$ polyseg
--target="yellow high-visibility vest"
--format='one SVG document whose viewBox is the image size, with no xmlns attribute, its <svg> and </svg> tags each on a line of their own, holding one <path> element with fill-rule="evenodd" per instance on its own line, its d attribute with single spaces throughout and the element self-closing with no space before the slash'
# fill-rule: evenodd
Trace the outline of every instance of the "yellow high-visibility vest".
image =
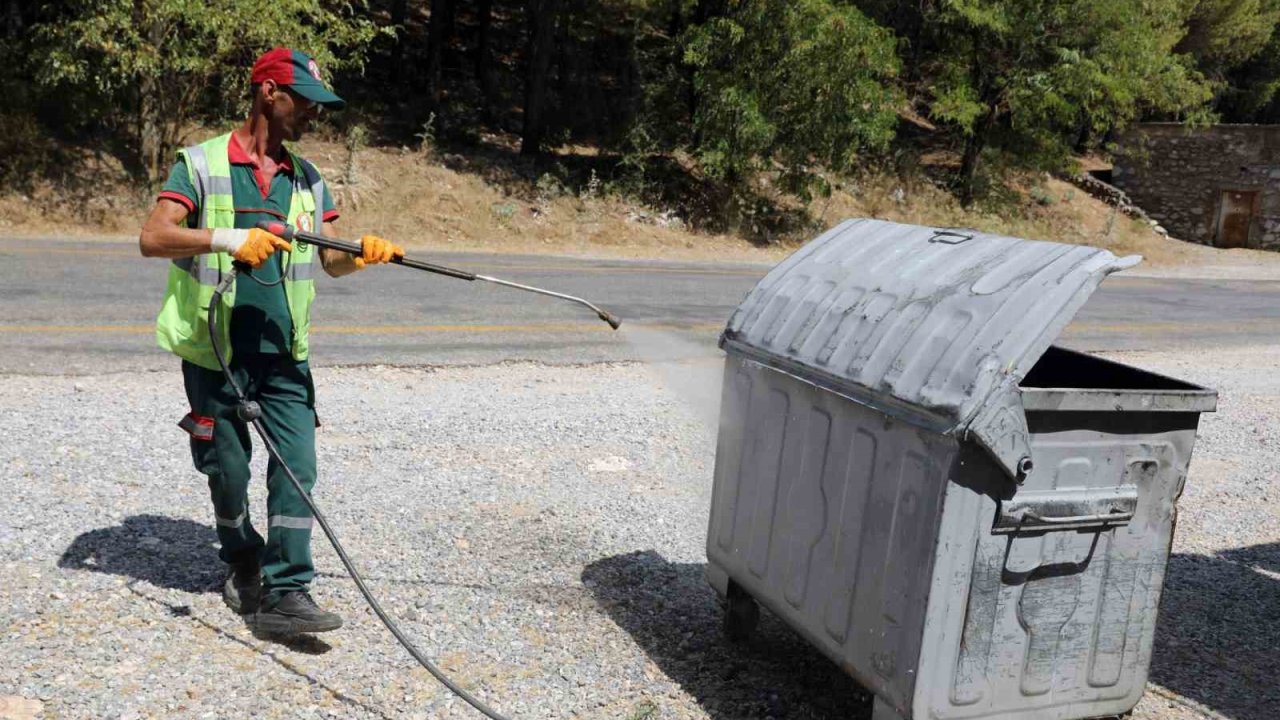
<svg viewBox="0 0 1280 720">
<path fill-rule="evenodd" d="M 220 370 L 208 332 L 208 306 L 215 288 L 232 266 L 233 258 L 229 253 L 210 253 L 172 260 L 165 297 L 157 319 L 156 336 L 159 346 L 197 365 L 213 370 Z M 214 229 L 236 227 L 228 144 L 232 141 L 231 132 L 180 151 L 196 193 L 196 227 Z M 294 360 L 305 360 L 309 353 L 310 309 L 315 296 L 314 273 L 319 264 L 316 249 L 307 243 L 295 240 L 292 251 L 284 252 L 282 263 L 283 286 L 292 322 L 291 351 Z M 294 169 L 293 191 L 287 220 L 292 227 L 308 226 L 318 232 L 322 229 L 324 184 L 315 168 L 289 150 Z M 230 319 L 235 302 L 235 284 L 223 295 L 216 319 L 220 345 L 229 363 L 231 358 Z"/>
</svg>

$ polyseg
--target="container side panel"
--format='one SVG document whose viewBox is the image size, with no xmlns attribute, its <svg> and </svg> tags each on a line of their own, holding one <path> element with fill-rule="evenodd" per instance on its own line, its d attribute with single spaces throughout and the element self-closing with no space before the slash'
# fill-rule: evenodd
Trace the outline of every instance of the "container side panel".
<svg viewBox="0 0 1280 720">
<path fill-rule="evenodd" d="M 879 453 L 877 437 L 866 428 L 860 427 L 854 430 L 847 469 L 841 485 L 837 486 L 840 502 L 829 507 L 829 513 L 836 513 L 831 526 L 835 528 L 830 566 L 824 574 L 830 584 L 824 614 L 826 631 L 833 641 L 843 644 L 849 633 L 853 600 L 862 548 L 861 541 L 865 526 L 862 520 L 867 511 L 874 485 L 873 481 Z"/>
<path fill-rule="evenodd" d="M 1008 581 L 1021 583 L 1022 590 L 1017 607 L 1018 621 L 1025 633 L 1025 654 L 1020 690 L 1026 696 L 1043 695 L 1053 689 L 1055 674 L 1067 658 L 1060 657 L 1064 627 L 1075 614 L 1081 599 L 1081 574 L 1087 566 L 1099 539 L 1099 534 L 1053 533 L 1039 537 L 1037 566 L 1023 577 L 1011 577 Z"/>
<path fill-rule="evenodd" d="M 1042 517 L 1077 516 L 1080 497 L 1102 498 L 1097 517 L 1125 516 L 1115 503 L 1137 496 L 1131 520 L 1095 520 L 1063 530 L 1045 529 L 995 532 L 998 501 L 980 491 L 980 482 L 952 483 L 946 497 L 923 647 L 936 650 L 921 656 L 914 717 L 941 720 L 956 718 L 1064 720 L 1124 713 L 1134 706 L 1145 688 L 1159 599 L 1172 533 L 1176 499 L 1185 476 L 1195 433 L 1195 420 L 1159 415 L 1163 424 L 1146 423 L 1145 416 L 1129 420 L 1132 427 L 1160 427 L 1158 432 L 1126 432 L 1113 413 L 1074 412 L 1043 420 L 1052 432 L 1032 430 L 1035 469 L 1009 501 Z M 970 467 L 961 472 L 996 472 Z"/>
<path fill-rule="evenodd" d="M 740 486 L 738 494 L 718 492 L 714 502 L 737 502 L 731 521 L 735 528 L 708 545 L 708 561 L 869 688 L 898 707 L 908 708 L 914 689 L 942 495 L 947 485 L 942 468 L 951 466 L 957 449 L 956 441 L 889 418 L 879 412 L 787 374 L 730 353 L 730 373 L 751 376 L 750 402 L 738 401 L 751 415 L 742 436 L 742 447 L 719 446 L 726 459 L 716 465 L 718 487 Z M 735 479 L 718 476 L 735 469 L 734 457 L 742 458 Z M 724 509 L 713 506 L 713 518 Z"/>
<path fill-rule="evenodd" d="M 763 403 L 763 412 L 758 418 L 753 444 L 754 448 L 751 465 L 743 475 L 747 482 L 745 501 L 738 520 L 745 525 L 739 537 L 747 540 L 749 569 L 759 577 L 765 577 L 770 546 L 773 540 L 773 523 L 777 501 L 780 476 L 783 471 L 782 453 L 789 426 L 790 397 L 779 389 L 770 389 Z"/>
<path fill-rule="evenodd" d="M 1125 651 L 1129 638 L 1129 626 L 1133 611 L 1134 587 L 1137 567 L 1133 560 L 1119 557 L 1124 550 L 1115 548 L 1109 534 L 1103 561 L 1102 581 L 1098 585 L 1096 617 L 1092 635 L 1092 646 L 1088 671 L 1088 684 L 1094 687 L 1114 687 L 1119 683 L 1124 667 Z"/>
<path fill-rule="evenodd" d="M 960 644 L 950 699 L 955 706 L 973 705 L 985 698 L 986 679 L 989 673 L 988 665 L 997 617 L 998 602 L 1000 597 L 1003 554 L 985 543 L 974 542 L 973 570 L 963 621 L 963 640 Z"/>
<path fill-rule="evenodd" d="M 899 649 L 907 619 L 914 619 L 918 610 L 923 611 L 923 589 L 919 572 L 918 552 L 932 552 L 931 541 L 936 531 L 934 523 L 922 528 L 919 515 L 928 511 L 924 497 L 926 486 L 931 497 L 944 485 L 933 470 L 933 464 L 920 454 L 913 432 L 892 432 L 895 424 L 884 422 L 882 434 L 885 446 L 878 458 L 862 525 L 852 612 L 845 623 L 857 628 L 847 643 L 850 652 L 868 657 L 874 670 L 888 681 L 912 667 L 902 665 Z M 922 539 L 931 544 L 926 548 L 921 545 Z"/>
<path fill-rule="evenodd" d="M 885 579 L 880 600 L 880 613 L 884 627 L 878 639 L 882 649 L 872 655 L 873 666 L 887 678 L 892 678 L 901 673 L 911 673 L 915 667 L 901 664 L 904 659 L 915 659 L 911 649 L 919 644 L 919 619 L 924 614 L 925 598 L 922 593 L 929 583 L 929 573 L 921 570 L 928 564 L 919 562 L 920 555 L 931 552 L 936 530 L 936 514 L 942 493 L 937 491 L 945 486 L 935 461 L 914 448 L 903 455 L 897 480 L 898 492 L 892 515 L 890 537 L 881 568 L 881 576 Z"/>
<path fill-rule="evenodd" d="M 739 364 L 726 361 L 720 430 L 718 440 L 715 477 L 713 491 L 712 527 L 708 538 L 715 538 L 720 548 L 727 550 L 733 548 L 734 519 L 739 502 L 744 457 L 750 450 L 750 444 L 746 442 L 753 394 L 754 379 L 750 373 L 744 372 Z"/>
<path fill-rule="evenodd" d="M 784 549 L 785 599 L 795 608 L 801 608 L 805 600 L 809 576 L 812 570 L 815 550 L 825 531 L 827 502 L 823 490 L 823 480 L 833 462 L 839 462 L 839 446 L 831 442 L 832 418 L 827 410 L 814 406 L 810 411 L 802 441 L 793 444 L 801 450 L 797 465 L 800 469 L 795 482 L 791 484 L 786 495 L 781 545 Z"/>
</svg>

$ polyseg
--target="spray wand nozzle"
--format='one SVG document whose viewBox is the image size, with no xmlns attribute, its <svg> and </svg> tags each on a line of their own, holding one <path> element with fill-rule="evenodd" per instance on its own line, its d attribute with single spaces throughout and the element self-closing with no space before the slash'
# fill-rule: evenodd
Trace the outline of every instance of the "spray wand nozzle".
<svg viewBox="0 0 1280 720">
<path fill-rule="evenodd" d="M 617 330 L 621 324 L 621 319 L 606 311 L 598 311 L 598 317 L 610 325 L 612 329 Z"/>
<path fill-rule="evenodd" d="M 393 263 L 466 281 L 482 281 L 570 301 L 587 307 L 596 313 L 599 318 L 616 330 L 621 326 L 621 319 L 582 298 L 453 268 L 401 257 L 391 259 Z M 360 244 L 329 237 L 315 233 L 295 229 L 286 223 L 266 221 L 257 223 L 258 228 L 291 242 L 296 239 L 321 247 L 359 255 L 362 251 Z"/>
</svg>

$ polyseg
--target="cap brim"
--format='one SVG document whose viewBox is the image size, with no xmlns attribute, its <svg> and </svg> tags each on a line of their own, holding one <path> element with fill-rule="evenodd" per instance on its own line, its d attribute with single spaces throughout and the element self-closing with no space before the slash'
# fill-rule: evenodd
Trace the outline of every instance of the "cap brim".
<svg viewBox="0 0 1280 720">
<path fill-rule="evenodd" d="M 289 86 L 292 90 L 305 98 L 321 105 L 329 109 L 340 110 L 345 106 L 345 101 L 318 82 L 296 83 Z"/>
</svg>

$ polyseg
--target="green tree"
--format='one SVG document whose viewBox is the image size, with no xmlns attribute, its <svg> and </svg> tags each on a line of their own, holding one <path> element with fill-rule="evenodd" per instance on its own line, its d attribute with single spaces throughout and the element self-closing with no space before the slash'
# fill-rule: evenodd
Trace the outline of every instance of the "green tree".
<svg viewBox="0 0 1280 720">
<path fill-rule="evenodd" d="M 1229 70 L 1253 58 L 1266 48 L 1280 19 L 1280 0 L 1193 0 L 1185 34 L 1176 47 L 1177 52 L 1193 55 L 1202 71 L 1218 80 Z"/>
<path fill-rule="evenodd" d="M 694 67 L 693 83 L 697 98 L 694 111 L 695 151 L 709 176 L 734 184 L 756 169 L 780 162 L 788 187 L 806 197 L 819 177 L 813 170 L 816 164 L 838 172 L 851 170 L 865 151 L 885 149 L 893 137 L 900 97 L 893 84 L 899 70 L 895 38 L 856 9 L 827 0 L 732 0 L 726 14 L 691 28 L 685 39 L 684 60 Z"/>
<path fill-rule="evenodd" d="M 215 3 L 192 0 L 70 0 L 63 3 L 61 16 L 32 27 L 37 82 L 45 92 L 78 98 L 85 112 L 96 113 L 111 131 L 128 138 L 132 163 L 149 181 L 157 183 L 186 125 L 201 113 L 241 107 L 247 102 L 248 69 L 258 54 L 278 44 L 307 50 L 330 75 L 337 69 L 361 67 L 369 43 L 377 32 L 372 22 L 360 14 L 364 3 L 309 0 L 225 0 Z"/>
<path fill-rule="evenodd" d="M 1224 119 L 1231 122 L 1252 123 L 1280 123 L 1280 31 L 1272 34 L 1269 44 L 1247 61 L 1228 72 L 1226 89 L 1219 95 L 1218 108 Z"/>
<path fill-rule="evenodd" d="M 1185 35 L 1176 48 L 1194 57 L 1199 68 L 1214 82 L 1216 93 L 1214 108 L 1227 122 L 1266 122 L 1275 120 L 1274 99 L 1280 86 L 1280 35 L 1276 31 L 1280 18 L 1280 0 L 1190 0 L 1194 3 Z"/>
<path fill-rule="evenodd" d="M 1185 32 L 1186 0 L 943 0 L 936 5 L 922 5 L 927 36 L 922 70 L 929 115 L 949 127 L 963 146 L 959 179 L 959 197 L 966 205 L 974 199 L 976 174 L 984 149 L 996 148 L 1017 165 L 1047 168 L 1061 168 L 1081 131 L 1103 133 L 1149 112 L 1168 117 L 1201 117 L 1212 94 L 1210 83 L 1194 68 L 1192 59 L 1173 50 Z"/>
</svg>

